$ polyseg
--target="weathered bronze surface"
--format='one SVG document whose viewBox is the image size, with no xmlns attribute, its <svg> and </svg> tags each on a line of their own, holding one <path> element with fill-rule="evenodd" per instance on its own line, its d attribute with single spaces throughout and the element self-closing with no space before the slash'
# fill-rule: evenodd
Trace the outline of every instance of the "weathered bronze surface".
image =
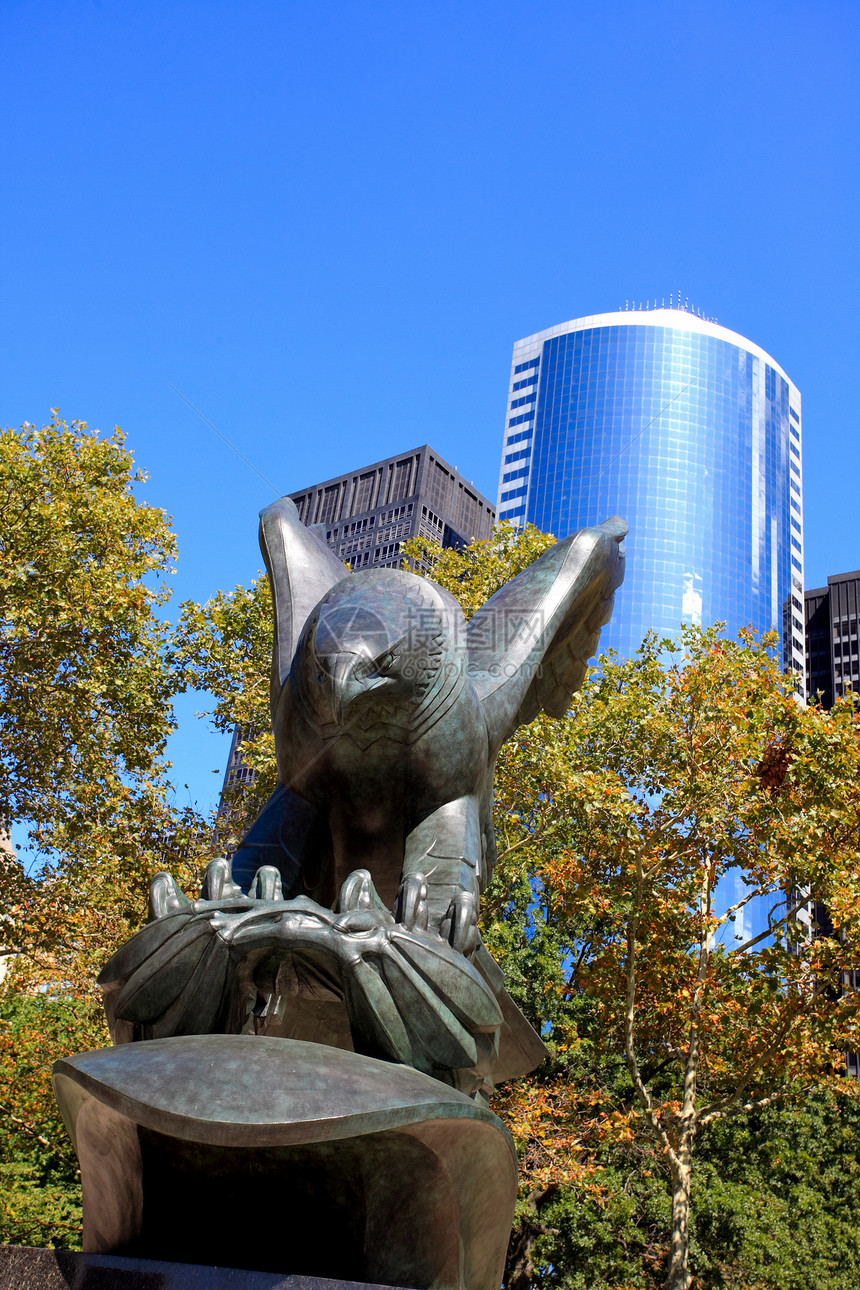
<svg viewBox="0 0 860 1290">
<path fill-rule="evenodd" d="M 211 1032 L 253 1033 L 307 1039 L 414 1066 L 471 1094 L 531 1070 L 545 1054 L 542 1043 L 504 991 L 503 978 L 477 934 L 478 899 L 493 870 L 492 778 L 502 742 L 541 710 L 561 716 L 578 687 L 623 574 L 623 521 L 613 519 L 559 543 L 494 596 L 467 624 L 455 599 L 426 579 L 396 569 L 349 573 L 316 534 L 302 525 L 292 502 L 285 498 L 262 512 L 261 543 L 271 582 L 275 617 L 271 702 L 280 784 L 232 860 L 210 864 L 199 902 L 189 902 L 168 874 L 158 875 L 151 892 L 151 923 L 111 959 L 100 978 L 114 1041 Z"/>
<path fill-rule="evenodd" d="M 435 1290 L 498 1290 L 516 1190 L 516 1165 L 511 1140 L 494 1115 L 464 1095 L 415 1070 L 311 1043 L 262 1037 L 213 1035 L 157 1040 L 84 1054 L 58 1063 L 53 1071 L 56 1093 L 81 1163 L 84 1194 L 84 1245 L 88 1250 L 291 1272 Z"/>
<path fill-rule="evenodd" d="M 559 543 L 500 591 L 467 624 L 455 599 L 428 580 L 403 571 L 375 570 L 350 574 L 285 498 L 262 513 L 261 543 L 270 577 L 275 614 L 271 701 L 280 784 L 233 858 L 210 863 L 199 900 L 190 901 L 166 872 L 151 884 L 149 924 L 112 957 L 100 977 L 112 1037 L 119 1048 L 72 1058 L 55 1066 L 56 1093 L 79 1154 L 84 1188 L 85 1248 L 262 1268 L 439 1290 L 497 1290 L 517 1186 L 510 1140 L 483 1104 L 493 1084 L 533 1070 L 546 1049 L 504 989 L 503 974 L 480 941 L 477 907 L 496 857 L 491 811 L 494 763 L 502 743 L 540 711 L 562 716 L 582 678 L 623 576 L 624 522 L 614 519 Z M 243 1224 L 208 1221 L 209 1215 L 257 1215 L 252 1243 Z"/>
</svg>

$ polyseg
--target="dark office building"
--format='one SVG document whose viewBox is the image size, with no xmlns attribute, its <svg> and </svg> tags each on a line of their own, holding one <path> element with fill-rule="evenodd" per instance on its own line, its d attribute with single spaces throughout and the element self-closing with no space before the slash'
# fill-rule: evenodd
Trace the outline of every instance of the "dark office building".
<svg viewBox="0 0 860 1290">
<path fill-rule="evenodd" d="M 820 693 L 822 706 L 828 710 L 838 697 L 850 690 L 860 693 L 860 658 L 858 654 L 858 605 L 860 601 L 860 570 L 828 577 L 826 587 L 807 590 L 805 594 L 806 696 L 813 701 Z"/>
<path fill-rule="evenodd" d="M 860 693 L 860 658 L 858 654 L 858 605 L 860 601 L 860 570 L 828 577 L 826 587 L 807 590 L 805 594 L 806 694 L 808 701 L 820 701 L 823 708 L 830 709 L 838 697 L 850 690 Z M 816 901 L 804 920 L 814 927 L 819 935 L 832 935 L 832 927 L 826 906 Z M 850 1052 L 845 1054 L 848 1073 L 860 1079 L 860 1053 Z M 846 988 L 857 989 L 860 985 L 860 972 L 844 973 L 843 983 Z"/>
<path fill-rule="evenodd" d="M 305 524 L 325 528 L 325 537 L 335 554 L 354 570 L 375 567 L 400 567 L 402 543 L 420 534 L 448 546 L 461 546 L 490 536 L 496 514 L 491 503 L 427 445 L 289 494 Z"/>
</svg>

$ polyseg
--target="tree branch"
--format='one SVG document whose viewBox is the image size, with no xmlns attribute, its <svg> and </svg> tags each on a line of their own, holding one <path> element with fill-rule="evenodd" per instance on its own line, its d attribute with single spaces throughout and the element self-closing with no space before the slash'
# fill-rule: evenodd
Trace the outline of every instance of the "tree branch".
<svg viewBox="0 0 860 1290">
<path fill-rule="evenodd" d="M 740 1102 L 741 1097 L 757 1071 L 761 1070 L 767 1059 L 782 1046 L 783 1041 L 793 1022 L 793 1017 L 788 1017 L 783 1023 L 771 1041 L 755 1058 L 730 1094 L 711 1106 L 703 1108 L 700 1114 L 700 1122 L 705 1123 L 721 1114 L 725 1110 Z"/>
<path fill-rule="evenodd" d="M 773 923 L 770 922 L 770 915 L 768 929 L 739 946 L 733 948 L 728 952 L 732 954 L 738 954 L 746 951 L 770 936 L 780 927 L 785 925 L 799 910 L 815 898 L 810 894 L 794 904 L 785 914 L 782 918 Z M 753 891 L 752 895 L 759 894 Z"/>
<path fill-rule="evenodd" d="M 703 1127 L 714 1121 L 727 1119 L 733 1116 L 763 1109 L 785 1099 L 793 1091 L 794 1085 L 786 1084 L 772 1094 L 746 1103 L 738 1102 L 728 1106 L 723 1106 L 716 1104 L 714 1109 L 699 1117 L 699 1122 Z"/>
<path fill-rule="evenodd" d="M 659 1118 L 655 1113 L 650 1095 L 642 1079 L 635 1053 L 634 1034 L 636 998 L 636 934 L 638 927 L 638 907 L 641 900 L 641 890 L 643 875 L 641 858 L 637 857 L 636 866 L 637 875 L 635 904 L 628 923 L 627 941 L 626 1002 L 624 1029 L 625 1054 L 629 1073 L 644 1111 L 646 1121 L 654 1134 L 661 1143 L 674 1167 L 678 1164 L 677 1156 Z"/>
<path fill-rule="evenodd" d="M 23 1132 L 48 1149 L 52 1154 L 65 1163 L 72 1163 L 70 1157 L 33 1129 L 26 1122 L 16 1115 L 4 1104 L 0 1102 L 0 1111 Z"/>
</svg>

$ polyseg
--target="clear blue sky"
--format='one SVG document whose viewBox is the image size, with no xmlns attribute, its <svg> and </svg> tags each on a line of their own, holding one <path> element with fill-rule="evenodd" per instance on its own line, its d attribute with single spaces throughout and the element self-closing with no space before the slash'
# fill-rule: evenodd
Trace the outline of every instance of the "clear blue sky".
<svg viewBox="0 0 860 1290">
<path fill-rule="evenodd" d="M 2 232 L 0 420 L 47 421 L 51 405 L 103 428 L 121 424 L 150 479 L 144 495 L 172 514 L 181 544 L 177 597 L 202 599 L 257 572 L 256 513 L 274 494 L 164 383 L 169 380 L 236 445 L 280 493 L 427 441 L 493 498 L 513 340 L 570 318 L 678 291 L 770 352 L 802 390 L 804 415 L 807 584 L 860 565 L 857 510 L 860 323 L 858 260 L 860 7 L 852 2 L 709 3 L 439 0 L 432 4 L 201 0 L 5 0 L 0 17 Z M 214 796 L 226 750 L 194 725 L 192 700 L 173 748 L 178 778 L 203 805 Z"/>
</svg>

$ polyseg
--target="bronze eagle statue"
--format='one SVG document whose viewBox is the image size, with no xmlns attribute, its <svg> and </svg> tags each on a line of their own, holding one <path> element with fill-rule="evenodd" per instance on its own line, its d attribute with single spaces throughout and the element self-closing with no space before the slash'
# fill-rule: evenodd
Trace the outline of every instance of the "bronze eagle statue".
<svg viewBox="0 0 860 1290">
<path fill-rule="evenodd" d="M 625 523 L 616 517 L 559 542 L 494 595 L 467 623 L 456 598 L 428 579 L 404 570 L 374 569 L 350 572 L 285 497 L 261 512 L 260 540 L 273 595 L 274 635 L 270 696 L 279 785 L 232 858 L 209 865 L 201 900 L 190 903 L 166 873 L 155 880 L 150 897 L 152 921 L 111 959 L 100 977 L 114 1036 L 119 1040 L 221 1029 L 312 1039 L 411 1064 L 470 1092 L 534 1068 L 544 1047 L 504 990 L 501 972 L 480 941 L 477 925 L 480 896 L 492 873 L 496 852 L 492 819 L 493 772 L 502 743 L 541 711 L 561 717 L 579 687 L 623 576 Z"/>
</svg>

